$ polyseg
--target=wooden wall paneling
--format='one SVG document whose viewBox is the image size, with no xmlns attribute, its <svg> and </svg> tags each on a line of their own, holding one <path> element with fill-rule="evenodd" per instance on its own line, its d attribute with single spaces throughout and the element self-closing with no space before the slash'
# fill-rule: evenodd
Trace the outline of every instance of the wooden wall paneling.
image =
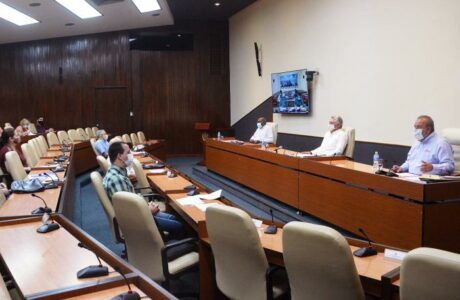
<svg viewBox="0 0 460 300">
<path fill-rule="evenodd" d="M 460 218 L 458 217 L 460 214 L 460 202 L 458 201 L 451 201 L 442 203 L 430 204 L 425 205 L 424 212 L 423 235 L 423 246 L 437 248 L 460 253 Z"/>
<path fill-rule="evenodd" d="M 123 86 L 127 88 L 126 97 L 133 109 L 132 128 L 127 128 L 127 131 L 143 130 L 149 138 L 167 139 L 169 154 L 185 154 L 200 153 L 200 134 L 193 129 L 194 123 L 198 121 L 210 122 L 214 127 L 228 127 L 230 120 L 228 54 L 228 22 L 188 22 L 171 26 L 79 36 L 27 42 L 0 46 L 0 98 L 2 105 L 0 112 L 0 123 L 10 122 L 15 126 L 23 116 L 35 121 L 38 116 L 44 116 L 48 125 L 57 129 L 66 129 L 96 125 L 94 100 L 96 88 Z M 194 38 L 194 51 L 129 51 L 129 34 L 141 32 L 146 34 L 169 33 L 192 33 Z M 115 121 L 119 112 L 115 104 L 107 107 L 107 115 Z M 62 76 L 58 73 L 62 67 Z"/>
</svg>

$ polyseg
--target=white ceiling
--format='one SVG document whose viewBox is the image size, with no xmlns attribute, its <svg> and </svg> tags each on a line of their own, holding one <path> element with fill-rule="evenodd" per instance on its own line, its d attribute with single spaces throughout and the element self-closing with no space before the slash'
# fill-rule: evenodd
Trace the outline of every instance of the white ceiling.
<svg viewBox="0 0 460 300">
<path fill-rule="evenodd" d="M 86 0 L 104 16 L 84 20 L 81 19 L 53 0 L 0 0 L 2 2 L 40 21 L 41 23 L 23 26 L 18 26 L 0 18 L 0 44 L 43 39 L 86 34 L 157 26 L 172 25 L 175 21 L 165 0 L 158 0 L 162 10 L 143 14 L 141 14 L 131 0 L 125 0 L 119 3 L 108 4 L 97 6 L 90 0 Z M 42 3 L 37 7 L 30 7 L 29 3 Z M 72 26 L 65 26 L 67 22 L 76 24 Z M 152 16 L 153 13 L 160 13 L 160 16 Z"/>
</svg>

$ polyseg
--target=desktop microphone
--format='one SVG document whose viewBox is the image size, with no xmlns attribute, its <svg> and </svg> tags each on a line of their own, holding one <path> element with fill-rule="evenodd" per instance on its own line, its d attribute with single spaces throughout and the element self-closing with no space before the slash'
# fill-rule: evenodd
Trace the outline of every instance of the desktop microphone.
<svg viewBox="0 0 460 300">
<path fill-rule="evenodd" d="M 358 249 L 353 252 L 353 256 L 354 255 L 358 257 L 365 257 L 370 256 L 377 255 L 377 251 L 373 248 L 370 240 L 365 232 L 362 228 L 358 228 L 359 231 L 363 234 L 369 245 L 368 247 L 363 247 Z"/>
<path fill-rule="evenodd" d="M 124 273 L 121 272 L 120 268 L 115 266 L 114 268 L 123 278 L 128 288 L 128 292 L 122 293 L 110 299 L 113 300 L 137 300 L 141 299 L 140 295 L 136 292 L 135 291 L 133 292 L 129 283 Z"/>
<path fill-rule="evenodd" d="M 45 201 L 42 197 L 39 196 L 34 193 L 32 193 L 31 196 L 39 199 L 44 203 L 44 207 L 40 207 L 32 211 L 31 214 L 37 215 L 38 214 L 48 213 L 48 214 L 52 213 L 52 211 L 47 205 Z"/>
<path fill-rule="evenodd" d="M 276 234 L 277 230 L 277 228 L 275 224 L 274 223 L 274 218 L 272 209 L 270 209 L 271 219 L 272 224 L 267 227 L 264 232 L 264 233 L 269 234 Z"/>
<path fill-rule="evenodd" d="M 108 267 L 106 266 L 102 266 L 102 263 L 98 255 L 92 250 L 84 244 L 80 242 L 79 241 L 78 245 L 80 248 L 84 248 L 90 251 L 95 254 L 99 263 L 99 265 L 91 265 L 82 269 L 77 272 L 77 278 L 81 279 L 82 278 L 90 278 L 95 277 L 104 276 L 108 275 Z"/>
<path fill-rule="evenodd" d="M 51 214 L 45 213 L 44 212 L 42 219 L 43 226 L 42 224 L 36 231 L 39 233 L 47 233 L 56 230 L 60 228 L 59 224 L 54 221 L 54 219 Z M 49 218 L 50 220 L 51 218 L 51 223 L 47 223 Z"/>
</svg>

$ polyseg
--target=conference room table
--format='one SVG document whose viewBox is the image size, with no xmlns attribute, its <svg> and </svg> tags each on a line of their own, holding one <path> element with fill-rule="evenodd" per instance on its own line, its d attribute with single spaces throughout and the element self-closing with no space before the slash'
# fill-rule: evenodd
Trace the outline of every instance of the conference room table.
<svg viewBox="0 0 460 300">
<path fill-rule="evenodd" d="M 36 232 L 37 228 L 43 224 L 41 215 L 35 216 L 31 214 L 31 210 L 44 205 L 40 199 L 33 197 L 29 194 L 12 194 L 0 208 L 0 269 L 7 271 L 21 297 L 28 299 L 108 299 L 128 291 L 125 281 L 121 275 L 115 271 L 113 267 L 118 267 L 126 277 L 133 290 L 138 292 L 144 299 L 176 299 L 175 297 L 141 272 L 112 252 L 69 220 L 64 214 L 72 216 L 71 211 L 65 208 L 74 206 L 75 182 L 75 173 L 79 160 L 88 158 L 87 152 L 80 155 L 75 155 L 77 151 L 88 151 L 87 145 L 76 146 L 81 143 L 75 143 L 69 153 L 69 163 L 65 164 L 65 172 L 56 173 L 60 180 L 66 179 L 56 188 L 35 193 L 44 199 L 53 212 L 52 219 L 61 226 L 57 230 L 43 234 Z M 102 260 L 102 264 L 108 266 L 109 274 L 105 276 L 83 279 L 78 279 L 76 274 L 81 269 L 90 265 L 97 265 L 98 261 L 95 254 Z M 35 175 L 48 171 L 59 148 L 54 146 L 36 163 L 29 175 Z M 78 246 L 79 241 L 90 248 L 94 253 Z M 84 168 L 89 167 L 89 163 L 81 162 Z M 90 142 L 81 142 L 85 144 Z"/>
<path fill-rule="evenodd" d="M 143 170 L 152 186 L 167 199 L 168 206 L 184 220 L 188 226 L 196 232 L 200 238 L 199 250 L 200 258 L 200 299 L 218 299 L 220 294 L 216 287 L 213 270 L 212 252 L 207 234 L 205 218 L 205 207 L 198 207 L 194 205 L 182 205 L 180 200 L 188 196 L 184 187 L 194 184 L 201 195 L 205 196 L 212 191 L 172 167 L 166 166 L 163 172 Z M 371 257 L 362 258 L 354 257 L 356 267 L 361 279 L 363 287 L 367 293 L 383 297 L 383 299 L 392 299 L 398 292 L 398 283 L 400 262 L 384 258 L 382 247 L 377 245 L 378 255 Z M 257 230 L 269 262 L 275 265 L 284 266 L 282 244 L 282 224 L 276 224 L 280 227 L 275 235 L 268 235 L 263 232 L 270 222 L 265 219 L 262 224 Z M 226 205 L 235 206 L 232 202 L 221 196 L 218 200 L 202 200 L 205 205 Z M 360 247 L 366 246 L 365 242 L 354 239 L 347 239 L 350 245 L 350 251 L 354 251 Z M 152 157 L 136 158 L 142 163 L 152 163 Z M 173 172 L 177 177 L 167 177 L 166 171 Z M 153 163 L 158 161 L 153 157 Z"/>
<path fill-rule="evenodd" d="M 206 162 L 208 170 L 214 172 L 253 189 L 289 206 L 360 236 L 359 228 L 363 228 L 371 240 L 380 244 L 398 249 L 409 250 L 423 246 L 433 247 L 460 253 L 460 217 L 460 180 L 456 181 L 429 183 L 419 180 L 417 176 L 391 177 L 374 174 L 372 166 L 356 162 L 342 156 L 330 157 L 320 157 L 316 156 L 300 157 L 298 152 L 270 147 L 264 150 L 258 145 L 237 144 L 231 140 L 206 139 Z"/>
</svg>

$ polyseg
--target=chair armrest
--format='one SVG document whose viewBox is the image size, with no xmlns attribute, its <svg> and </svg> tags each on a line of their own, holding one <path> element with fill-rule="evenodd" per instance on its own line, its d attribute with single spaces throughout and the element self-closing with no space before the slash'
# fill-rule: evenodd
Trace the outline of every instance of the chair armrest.
<svg viewBox="0 0 460 300">
<path fill-rule="evenodd" d="M 266 287 L 267 299 L 269 300 L 273 299 L 273 275 L 278 271 L 283 270 L 283 268 L 279 266 L 269 266 L 269 267 L 266 272 Z"/>
<path fill-rule="evenodd" d="M 162 195 L 155 193 L 148 193 L 146 194 L 139 194 L 143 197 L 145 197 L 149 199 L 150 200 L 156 200 L 165 201 L 164 197 Z"/>
<path fill-rule="evenodd" d="M 152 190 L 152 187 L 137 187 L 139 188 L 134 188 L 135 191 L 147 190 L 146 189 Z"/>
<path fill-rule="evenodd" d="M 165 244 L 165 245 L 161 250 L 161 254 L 163 270 L 164 275 L 166 279 L 170 278 L 171 274 L 169 273 L 168 260 L 167 254 L 168 250 L 169 250 L 175 247 L 188 243 L 196 243 L 198 239 L 194 238 L 186 238 L 169 244 Z"/>
</svg>

